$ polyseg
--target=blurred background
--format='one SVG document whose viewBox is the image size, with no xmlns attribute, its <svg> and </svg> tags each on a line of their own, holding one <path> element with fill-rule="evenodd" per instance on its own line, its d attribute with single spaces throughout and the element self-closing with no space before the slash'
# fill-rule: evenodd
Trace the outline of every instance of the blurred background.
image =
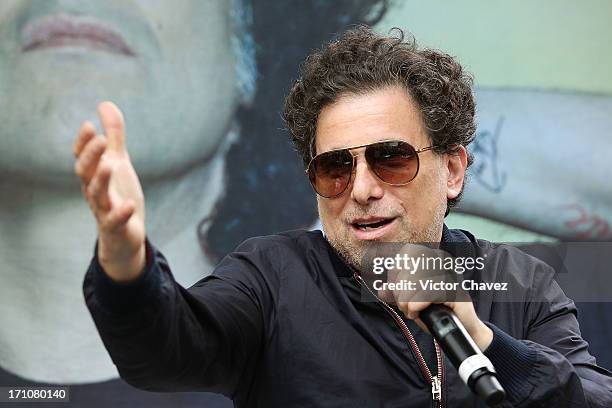
<svg viewBox="0 0 612 408">
<path fill-rule="evenodd" d="M 470 150 L 475 157 L 461 203 L 446 219 L 448 227 L 467 229 L 479 238 L 518 245 L 557 267 L 572 263 L 564 288 L 569 290 L 575 281 L 605 282 L 611 260 L 607 245 L 591 246 L 612 241 L 612 193 L 608 166 L 612 148 L 612 57 L 610 53 L 612 4 L 607 0 L 503 1 L 493 0 L 431 1 L 337 0 L 297 1 L 257 0 L 184 0 L 175 4 L 165 0 L 4 0 L 0 5 L 0 198 L 0 382 L 1 386 L 71 385 L 71 406 L 96 407 L 228 407 L 229 400 L 209 393 L 160 394 L 137 391 L 121 381 L 99 338 L 82 299 L 81 284 L 95 244 L 95 225 L 73 172 L 72 141 L 82 120 L 96 120 L 95 105 L 106 98 L 115 101 L 126 115 L 128 148 L 146 192 L 148 236 L 166 255 L 180 284 L 191 285 L 212 270 L 216 262 L 244 239 L 288 229 L 317 227 L 316 201 L 280 119 L 283 99 L 308 52 L 353 24 L 366 22 L 383 34 L 396 26 L 413 35 L 422 47 L 440 49 L 457 58 L 474 77 L 478 128 Z M 603 294 L 589 297 L 588 288 L 579 299 L 581 329 L 600 365 L 612 368 L 612 294 L 600 283 Z"/>
</svg>

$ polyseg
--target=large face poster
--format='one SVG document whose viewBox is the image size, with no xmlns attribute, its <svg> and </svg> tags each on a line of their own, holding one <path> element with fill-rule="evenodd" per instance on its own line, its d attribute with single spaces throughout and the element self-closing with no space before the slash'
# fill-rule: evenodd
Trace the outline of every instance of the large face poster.
<svg viewBox="0 0 612 408">
<path fill-rule="evenodd" d="M 476 156 L 460 208 L 446 219 L 449 226 L 470 229 L 475 235 L 496 241 L 611 240 L 612 211 L 606 159 L 610 151 L 612 96 L 607 47 L 612 37 L 605 19 L 612 11 L 609 3 L 592 1 L 578 5 L 565 1 L 496 5 L 474 0 L 455 5 L 440 1 L 427 2 L 368 0 L 290 1 L 264 0 L 183 0 L 176 4 L 167 0 L 3 0 L 0 4 L 0 338 L 0 386 L 71 385 L 71 402 L 61 407 L 231 406 L 229 399 L 209 393 L 161 394 L 135 390 L 120 380 L 84 304 L 81 285 L 95 246 L 96 229 L 73 172 L 72 142 L 80 122 L 96 119 L 95 108 L 101 100 L 112 100 L 125 112 L 129 151 L 147 196 L 147 236 L 166 254 L 179 282 L 187 287 L 211 272 L 218 260 L 246 238 L 294 228 L 312 228 L 317 226 L 316 200 L 280 118 L 283 99 L 306 53 L 352 24 L 366 21 L 385 33 L 394 25 L 412 32 L 421 44 L 453 53 L 475 75 L 479 126 L 471 151 Z M 605 325 L 583 335 L 596 344 L 592 352 L 610 366 L 612 360 L 604 346 L 612 337 Z M 604 304 L 592 304 L 593 314 L 605 319 Z M 593 318 L 582 323 L 591 330 Z"/>
</svg>

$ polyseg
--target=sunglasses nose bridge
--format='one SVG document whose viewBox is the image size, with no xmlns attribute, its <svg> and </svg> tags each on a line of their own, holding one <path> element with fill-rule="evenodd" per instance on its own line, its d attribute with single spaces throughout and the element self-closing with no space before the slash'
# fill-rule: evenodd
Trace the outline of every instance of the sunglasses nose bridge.
<svg viewBox="0 0 612 408">
<path fill-rule="evenodd" d="M 347 149 L 349 152 L 353 157 L 353 160 L 355 166 L 357 163 L 358 158 L 362 156 L 367 160 L 367 153 L 371 145 L 367 145 L 363 146 L 358 146 Z"/>
<path fill-rule="evenodd" d="M 352 156 L 353 161 L 352 168 L 351 177 L 349 181 L 349 185 L 354 184 L 358 176 L 357 172 L 357 168 L 359 163 L 359 157 L 363 157 L 362 161 L 363 161 L 366 167 L 366 171 L 370 174 L 367 174 L 374 179 L 370 181 L 378 182 L 381 181 L 384 183 L 388 184 L 375 170 L 372 163 L 370 162 L 370 158 L 367 152 L 370 145 L 365 146 L 361 146 L 350 149 L 347 149 Z M 359 152 L 355 152 L 358 148 Z"/>
<path fill-rule="evenodd" d="M 364 149 L 363 151 L 359 153 L 353 154 L 353 167 L 352 172 L 354 173 L 353 176 L 356 177 L 357 168 L 358 164 L 358 158 L 363 157 L 363 161 L 365 164 L 366 168 L 376 180 L 379 180 L 385 182 L 374 169 L 374 163 L 370 162 L 370 158 L 366 152 L 368 150 Z"/>
<path fill-rule="evenodd" d="M 351 177 L 348 188 L 351 192 L 352 197 L 359 202 L 367 203 L 371 198 L 380 198 L 383 190 L 380 185 L 381 179 L 374 171 L 369 162 L 367 161 L 365 153 L 362 153 L 353 155 L 353 167 Z M 360 160 L 359 156 L 365 156 Z"/>
<path fill-rule="evenodd" d="M 359 153 L 352 153 L 351 151 L 353 161 L 352 168 L 352 173 L 353 177 L 355 177 L 357 172 L 357 168 L 359 164 L 360 160 L 361 161 L 365 164 L 367 170 L 368 170 L 374 174 L 370 164 L 367 160 L 367 159 L 366 155 L 364 150 L 363 152 Z M 358 158 L 362 157 L 362 159 L 361 160 Z"/>
</svg>

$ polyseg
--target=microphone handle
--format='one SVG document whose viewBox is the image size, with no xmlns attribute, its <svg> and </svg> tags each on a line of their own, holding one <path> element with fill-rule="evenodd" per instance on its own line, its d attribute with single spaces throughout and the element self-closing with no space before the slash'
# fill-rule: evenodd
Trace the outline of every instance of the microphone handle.
<svg viewBox="0 0 612 408">
<path fill-rule="evenodd" d="M 495 375 L 495 370 L 489 359 L 482 353 L 461 322 L 450 308 L 439 304 L 433 304 L 420 312 L 419 317 L 439 344 L 453 365 L 458 371 L 461 378 L 475 394 L 479 395 L 490 406 L 500 403 L 505 397 L 505 392 Z"/>
</svg>

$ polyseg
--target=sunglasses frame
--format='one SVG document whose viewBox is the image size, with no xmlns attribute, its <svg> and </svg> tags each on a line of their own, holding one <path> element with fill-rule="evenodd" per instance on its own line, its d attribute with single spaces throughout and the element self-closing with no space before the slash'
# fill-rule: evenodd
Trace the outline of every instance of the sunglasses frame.
<svg viewBox="0 0 612 408">
<path fill-rule="evenodd" d="M 383 183 L 394 186 L 401 186 L 406 185 L 416 178 L 420 169 L 420 161 L 419 154 L 434 149 L 437 145 L 432 145 L 418 149 L 417 149 L 408 142 L 401 140 L 382 140 L 375 142 L 351 147 L 335 149 L 320 153 L 314 156 L 310 161 L 305 171 L 305 172 L 309 179 L 310 183 L 316 194 L 324 198 L 329 198 L 327 199 L 335 198 L 343 194 L 351 184 L 353 180 L 353 175 L 355 172 L 357 156 L 365 155 L 365 151 L 361 154 L 352 154 L 351 151 L 357 149 L 365 147 L 366 148 L 373 145 L 384 143 L 391 143 L 395 142 L 407 144 L 413 149 L 416 155 L 417 167 L 415 174 L 409 181 L 402 183 L 390 183 L 384 180 L 370 167 L 370 163 L 366 162 L 367 165 L 371 172 Z M 309 171 L 314 160 L 320 156 L 331 152 L 344 151 L 346 150 L 352 155 L 353 161 L 350 175 L 347 183 L 343 190 L 336 195 L 328 196 L 323 195 L 317 191 L 313 181 L 310 177 L 310 173 Z"/>
</svg>

